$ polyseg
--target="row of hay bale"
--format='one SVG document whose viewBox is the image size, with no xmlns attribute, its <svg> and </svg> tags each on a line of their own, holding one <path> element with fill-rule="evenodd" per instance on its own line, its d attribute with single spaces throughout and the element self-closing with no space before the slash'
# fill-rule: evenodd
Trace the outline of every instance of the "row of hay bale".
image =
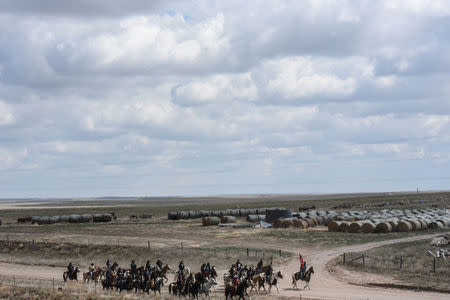
<svg viewBox="0 0 450 300">
<path fill-rule="evenodd" d="M 213 210 L 186 211 L 172 211 L 168 212 L 168 219 L 170 220 L 193 219 L 207 217 L 219 217 L 227 216 L 242 217 L 246 217 L 250 215 L 265 215 L 267 210 L 280 210 L 283 208 L 255 208 L 247 209 L 242 208 L 238 209 Z"/>
<path fill-rule="evenodd" d="M 272 223 L 273 228 L 288 228 L 292 227 L 296 228 L 303 229 L 314 227 L 316 227 L 320 225 L 325 225 L 324 222 L 325 219 L 320 217 L 311 217 L 301 218 L 295 217 L 292 217 L 288 218 L 280 218 L 276 220 L 276 221 Z"/>
<path fill-rule="evenodd" d="M 104 213 L 100 214 L 75 214 L 71 215 L 51 216 L 31 216 L 31 223 L 33 224 L 44 225 L 60 223 L 78 223 L 99 222 L 111 222 L 113 217 L 110 213 Z"/>
<path fill-rule="evenodd" d="M 429 229 L 448 228 L 450 227 L 450 218 L 443 218 L 434 220 L 423 218 L 419 218 L 415 219 L 392 219 L 388 220 L 376 219 L 360 221 L 331 221 L 328 225 L 328 230 L 334 232 L 366 233 L 378 233 L 401 232 L 416 231 Z"/>
<path fill-rule="evenodd" d="M 208 216 L 202 218 L 202 225 L 205 226 L 216 226 L 220 224 L 230 224 L 237 223 L 237 218 L 233 216 L 222 216 L 221 218 L 214 216 Z"/>
<path fill-rule="evenodd" d="M 438 219 L 441 217 L 450 217 L 450 210 L 446 209 L 431 208 L 429 209 L 425 209 L 403 210 L 398 209 L 392 210 L 382 209 L 384 210 L 370 211 L 352 211 L 342 212 L 335 215 L 335 219 L 341 221 L 349 221 L 347 222 L 362 220 L 379 219 L 383 220 L 392 219 Z"/>
</svg>

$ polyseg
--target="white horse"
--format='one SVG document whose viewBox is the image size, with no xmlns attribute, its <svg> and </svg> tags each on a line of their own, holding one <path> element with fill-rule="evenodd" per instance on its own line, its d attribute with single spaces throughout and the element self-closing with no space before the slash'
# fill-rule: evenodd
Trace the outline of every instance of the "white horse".
<svg viewBox="0 0 450 300">
<path fill-rule="evenodd" d="M 212 288 L 218 284 L 216 280 L 212 278 L 207 281 L 209 282 L 204 283 L 201 288 L 200 292 L 204 294 L 209 298 L 210 298 L 210 294 L 211 288 Z"/>
</svg>

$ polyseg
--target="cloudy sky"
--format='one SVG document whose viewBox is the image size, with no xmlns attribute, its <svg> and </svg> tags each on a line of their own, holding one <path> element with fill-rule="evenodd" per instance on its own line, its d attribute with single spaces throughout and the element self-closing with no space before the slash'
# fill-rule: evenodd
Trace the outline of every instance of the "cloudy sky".
<svg viewBox="0 0 450 300">
<path fill-rule="evenodd" d="M 73 4 L 57 0 L 5 0 L 0 2 L 0 198 L 17 197 L 149 196 L 260 193 L 324 193 L 450 189 L 450 1 L 393 0 L 389 1 L 169 1 L 83 0 Z"/>
</svg>

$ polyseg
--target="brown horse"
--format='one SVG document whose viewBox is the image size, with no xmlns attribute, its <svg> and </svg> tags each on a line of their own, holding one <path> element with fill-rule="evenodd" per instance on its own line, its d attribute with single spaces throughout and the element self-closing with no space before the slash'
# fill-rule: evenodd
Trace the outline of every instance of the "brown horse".
<svg viewBox="0 0 450 300">
<path fill-rule="evenodd" d="M 265 277 L 265 273 L 260 273 L 256 275 L 251 279 L 251 281 L 252 285 L 249 292 L 250 293 L 254 290 L 256 290 L 256 292 L 258 295 L 262 286 L 264 290 L 267 294 L 267 291 L 264 285 Z"/>
<path fill-rule="evenodd" d="M 88 272 L 83 272 L 83 282 L 85 283 L 87 282 L 88 284 L 91 279 L 94 283 L 97 283 L 99 279 L 103 274 L 104 272 L 102 268 L 98 267 L 97 268 L 93 273 L 92 278 L 90 277 L 90 273 Z"/>
<path fill-rule="evenodd" d="M 305 287 L 302 289 L 306 289 L 307 286 L 309 290 L 310 289 L 309 284 L 311 277 L 311 276 L 314 272 L 314 270 L 312 266 L 305 272 L 306 273 L 302 276 L 301 272 L 298 272 L 292 275 L 292 282 L 293 288 L 298 289 L 297 285 L 297 281 L 300 280 L 305 281 L 306 283 Z"/>
<path fill-rule="evenodd" d="M 170 269 L 171 271 L 171 267 L 167 264 L 165 265 L 164 265 L 160 272 L 159 277 L 165 279 L 165 283 L 167 283 L 168 279 L 167 274 Z"/>
</svg>

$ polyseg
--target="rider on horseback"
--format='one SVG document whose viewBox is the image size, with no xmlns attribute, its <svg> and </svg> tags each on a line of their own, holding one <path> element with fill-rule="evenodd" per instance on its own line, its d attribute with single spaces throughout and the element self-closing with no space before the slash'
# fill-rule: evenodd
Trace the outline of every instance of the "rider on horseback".
<svg viewBox="0 0 450 300">
<path fill-rule="evenodd" d="M 136 274 L 137 272 L 137 267 L 133 258 L 130 265 L 130 267 L 132 275 Z"/>
<path fill-rule="evenodd" d="M 74 273 L 74 268 L 71 261 L 70 263 L 69 261 L 69 265 L 67 267 L 69 277 L 71 274 L 72 276 L 73 271 Z"/>
<path fill-rule="evenodd" d="M 159 257 L 156 262 L 156 266 L 160 269 L 158 270 L 161 270 L 163 266 L 163 263 Z"/>
<path fill-rule="evenodd" d="M 183 261 L 184 260 L 180 261 L 179 265 L 178 274 L 182 274 L 185 272 L 183 272 L 185 268 L 185 266 Z"/>
<path fill-rule="evenodd" d="M 237 272 L 238 271 L 240 271 L 243 265 L 241 263 L 239 259 L 238 259 L 235 265 L 236 265 Z"/>
<path fill-rule="evenodd" d="M 302 277 L 303 277 L 306 271 L 306 263 L 303 259 L 300 253 L 299 253 L 300 269 L 300 273 Z"/>
<path fill-rule="evenodd" d="M 256 270 L 257 274 L 263 267 L 263 261 L 261 258 L 257 265 Z"/>
<path fill-rule="evenodd" d="M 147 260 L 145 268 L 145 270 L 150 271 L 151 269 L 151 264 L 149 260 Z"/>
<path fill-rule="evenodd" d="M 88 270 L 89 268 L 89 276 L 92 281 L 93 279 L 94 271 L 95 267 L 94 269 L 94 263 L 92 262 L 89 267 Z"/>
</svg>

